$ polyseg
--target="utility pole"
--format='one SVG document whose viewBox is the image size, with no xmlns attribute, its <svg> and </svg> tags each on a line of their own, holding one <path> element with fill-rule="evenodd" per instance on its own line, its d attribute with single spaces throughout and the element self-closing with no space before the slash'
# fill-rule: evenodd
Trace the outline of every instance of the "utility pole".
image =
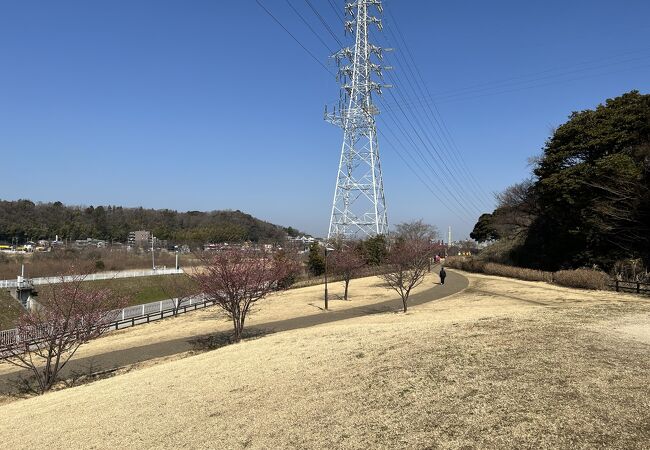
<svg viewBox="0 0 650 450">
<path fill-rule="evenodd" d="M 383 52 L 391 49 L 384 49 L 369 43 L 369 27 L 373 24 L 382 31 L 382 20 L 369 14 L 370 7 L 374 7 L 380 15 L 383 11 L 381 0 L 355 0 L 345 5 L 345 13 L 352 18 L 344 23 L 346 31 L 355 32 L 355 46 L 342 49 L 331 56 L 335 58 L 338 68 L 337 80 L 341 83 L 341 93 L 338 106 L 331 114 L 325 108 L 325 120 L 342 128 L 344 134 L 327 239 L 364 237 L 388 233 L 388 224 L 379 154 L 375 117 L 379 112 L 378 108 L 373 104 L 372 93 L 381 94 L 381 89 L 390 86 L 373 81 L 373 75 L 382 79 L 382 70 L 391 68 L 382 66 L 374 61 L 383 59 Z"/>
<path fill-rule="evenodd" d="M 449 226 L 448 229 L 448 235 L 447 246 L 445 250 L 445 257 L 447 257 L 449 253 L 449 251 L 451 247 L 451 241 L 452 237 L 451 226 Z"/>
<path fill-rule="evenodd" d="M 153 234 L 151 234 L 151 243 L 152 261 L 152 270 L 154 271 L 156 270 L 155 261 L 154 241 L 155 238 Z"/>
</svg>

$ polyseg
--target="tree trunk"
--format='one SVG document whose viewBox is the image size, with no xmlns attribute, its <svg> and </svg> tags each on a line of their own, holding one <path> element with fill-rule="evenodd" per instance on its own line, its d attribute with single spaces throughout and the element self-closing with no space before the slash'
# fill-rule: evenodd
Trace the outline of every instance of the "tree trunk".
<svg viewBox="0 0 650 450">
<path fill-rule="evenodd" d="M 408 294 L 406 297 L 402 297 L 403 307 L 403 312 L 405 313 L 407 312 L 407 308 Z"/>
<path fill-rule="evenodd" d="M 239 317 L 233 319 L 234 324 L 234 328 L 233 343 L 240 342 L 242 337 L 244 327 L 246 312 L 240 310 Z"/>
<path fill-rule="evenodd" d="M 345 280 L 344 300 L 348 300 L 348 288 L 350 280 L 349 278 Z"/>
<path fill-rule="evenodd" d="M 235 343 L 239 342 L 241 339 L 242 328 L 240 320 L 240 318 L 234 315 L 233 316 L 233 335 L 232 342 Z"/>
</svg>

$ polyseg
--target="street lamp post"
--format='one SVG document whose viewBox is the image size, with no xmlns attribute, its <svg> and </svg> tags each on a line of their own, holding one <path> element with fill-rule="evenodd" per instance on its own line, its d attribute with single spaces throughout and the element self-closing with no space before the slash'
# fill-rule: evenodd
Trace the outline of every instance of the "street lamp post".
<svg viewBox="0 0 650 450">
<path fill-rule="evenodd" d="M 331 251 L 335 249 L 331 248 L 328 248 L 326 245 L 324 249 L 325 253 L 325 281 L 324 304 L 325 310 L 328 310 L 328 283 L 327 279 L 328 265 L 328 251 Z"/>
</svg>

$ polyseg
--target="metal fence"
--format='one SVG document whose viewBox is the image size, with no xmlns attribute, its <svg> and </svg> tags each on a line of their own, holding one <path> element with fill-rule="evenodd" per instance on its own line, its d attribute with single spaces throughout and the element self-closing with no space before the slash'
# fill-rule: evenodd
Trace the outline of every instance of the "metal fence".
<svg viewBox="0 0 650 450">
<path fill-rule="evenodd" d="M 179 274 L 183 273 L 183 269 L 155 269 L 119 271 L 100 272 L 86 275 L 83 281 L 92 281 L 122 278 L 143 277 L 160 275 Z M 56 276 L 52 277 L 42 277 L 27 279 L 33 285 L 57 284 L 56 283 L 75 281 L 76 276 L 71 276 L 59 277 Z M 19 282 L 17 278 L 16 280 L 0 280 L 0 288 L 14 288 L 18 287 Z"/>
<path fill-rule="evenodd" d="M 168 317 L 176 313 L 182 313 L 202 307 L 211 302 L 207 301 L 203 295 L 201 295 L 179 300 L 177 299 L 170 299 L 139 305 L 135 305 L 119 310 L 110 311 L 108 314 L 110 318 L 110 323 L 106 326 L 110 329 L 122 329 L 142 323 L 148 323 L 152 316 Z M 0 348 L 12 346 L 18 342 L 18 329 L 5 330 L 0 331 Z M 33 333 L 30 331 L 29 341 L 37 341 L 42 337 L 42 333 L 35 330 Z"/>
<path fill-rule="evenodd" d="M 17 333 L 17 329 L 9 329 L 11 330 L 6 330 L 0 331 L 0 347 L 4 347 L 12 344 L 16 342 Z"/>
</svg>

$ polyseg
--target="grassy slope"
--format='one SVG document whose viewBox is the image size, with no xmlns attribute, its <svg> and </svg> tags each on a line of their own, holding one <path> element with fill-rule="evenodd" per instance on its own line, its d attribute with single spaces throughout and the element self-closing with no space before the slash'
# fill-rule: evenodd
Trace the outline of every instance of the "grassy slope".
<svg viewBox="0 0 650 450">
<path fill-rule="evenodd" d="M 536 448 L 643 448 L 650 439 L 650 393 L 646 385 L 650 366 L 650 336 L 644 326 L 650 317 L 650 302 L 602 292 L 588 293 L 536 283 L 513 281 L 484 276 L 472 276 L 472 287 L 463 293 L 438 302 L 414 308 L 409 314 L 377 314 L 347 321 L 271 335 L 180 360 L 165 363 L 84 386 L 0 406 L 0 432 L 8 447 L 116 447 L 331 448 L 517 447 Z"/>
<path fill-rule="evenodd" d="M 20 303 L 11 296 L 8 290 L 0 289 L 0 330 L 13 328 L 16 320 L 22 310 Z"/>
<path fill-rule="evenodd" d="M 174 285 L 190 287 L 191 281 L 187 275 L 182 274 L 180 275 L 162 275 L 145 277 L 125 278 L 118 278 L 110 280 L 93 281 L 88 283 L 95 287 L 104 288 L 110 288 L 115 292 L 128 298 L 129 305 L 135 305 L 167 299 L 176 295 Z M 173 280 L 180 280 L 174 284 Z"/>
<path fill-rule="evenodd" d="M 184 286 L 189 287 L 191 283 L 188 277 L 184 275 L 163 275 L 146 277 L 128 278 L 118 278 L 110 280 L 87 282 L 95 287 L 102 288 L 106 287 L 112 289 L 117 293 L 124 296 L 128 299 L 128 305 L 135 305 L 167 299 L 177 295 L 174 286 Z M 15 321 L 21 311 L 20 306 L 10 295 L 8 291 L 0 290 L 0 330 L 11 328 L 15 327 Z M 173 279 L 180 280 L 178 283 L 173 283 Z"/>
</svg>

